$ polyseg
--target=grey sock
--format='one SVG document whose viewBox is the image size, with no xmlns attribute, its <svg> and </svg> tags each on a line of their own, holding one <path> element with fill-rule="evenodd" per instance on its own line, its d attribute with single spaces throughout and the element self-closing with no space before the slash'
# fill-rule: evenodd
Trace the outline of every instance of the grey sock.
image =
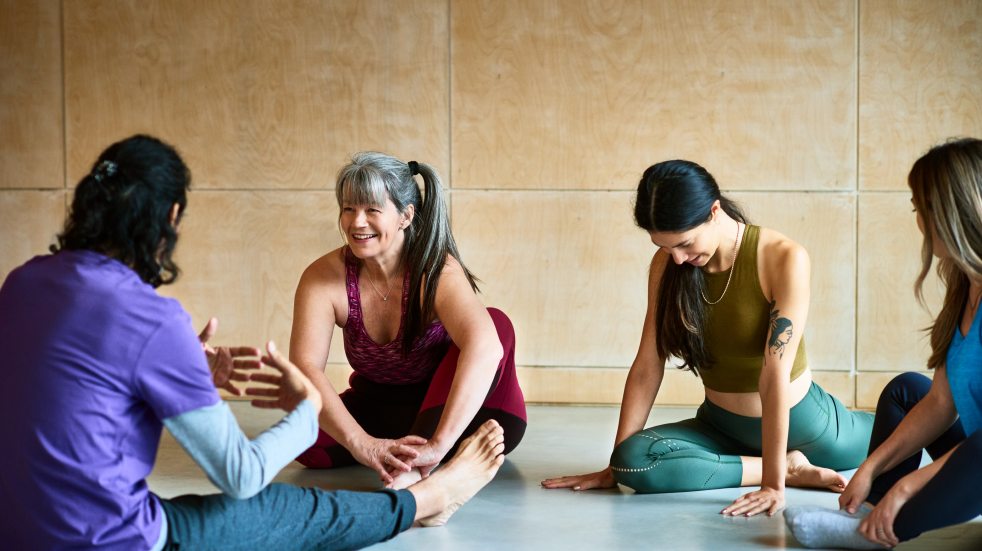
<svg viewBox="0 0 982 551">
<path fill-rule="evenodd" d="M 794 507 L 787 508 L 785 515 L 786 522 L 795 538 L 803 545 L 810 548 L 840 548 L 865 550 L 872 549 L 883 549 L 884 547 L 868 540 L 858 532 L 859 524 L 870 511 L 868 507 L 863 506 L 853 515 L 841 510 Z"/>
</svg>

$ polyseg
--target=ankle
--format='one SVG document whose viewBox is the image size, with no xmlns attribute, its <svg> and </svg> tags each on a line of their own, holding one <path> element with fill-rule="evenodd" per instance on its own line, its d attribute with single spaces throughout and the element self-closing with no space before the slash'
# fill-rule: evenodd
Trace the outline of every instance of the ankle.
<svg viewBox="0 0 982 551">
<path fill-rule="evenodd" d="M 406 489 L 413 495 L 416 502 L 416 512 L 414 520 L 418 520 L 432 516 L 441 512 L 450 504 L 450 497 L 446 490 L 435 482 L 432 478 L 426 478 Z"/>
</svg>

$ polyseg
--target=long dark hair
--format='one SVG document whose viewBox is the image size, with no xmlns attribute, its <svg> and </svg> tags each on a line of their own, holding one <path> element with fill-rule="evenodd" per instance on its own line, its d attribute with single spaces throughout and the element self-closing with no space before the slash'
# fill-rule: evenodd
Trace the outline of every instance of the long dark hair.
<svg viewBox="0 0 982 551">
<path fill-rule="evenodd" d="M 54 253 L 65 250 L 92 250 L 113 258 L 131 267 L 143 281 L 155 287 L 173 282 L 180 272 L 172 257 L 178 234 L 168 218 L 173 204 L 179 204 L 179 217 L 184 210 L 190 185 L 190 171 L 173 147 L 151 136 L 136 135 L 113 144 L 101 153 L 88 174 L 83 177 L 76 187 L 72 204 L 63 229 L 50 249 Z"/>
<path fill-rule="evenodd" d="M 428 324 L 435 316 L 435 298 L 437 285 L 449 254 L 459 262 L 472 289 L 478 291 L 477 280 L 463 263 L 451 232 L 448 212 L 439 175 L 430 165 L 413 161 L 407 163 L 386 154 L 375 152 L 362 152 L 354 155 L 350 163 L 340 170 L 337 178 L 336 197 L 340 207 L 346 203 L 359 204 L 384 205 L 388 197 L 400 213 L 405 213 L 409 205 L 413 205 L 415 212 L 412 222 L 405 230 L 405 243 L 402 260 L 410 274 L 408 309 L 402 340 L 402 352 L 407 355 L 411 351 L 414 340 L 424 332 Z M 422 194 L 414 176 L 419 174 L 425 187 Z"/>
<path fill-rule="evenodd" d="M 923 305 L 922 285 L 932 265 L 934 236 L 938 237 L 948 254 L 938 262 L 937 273 L 946 286 L 945 298 L 940 312 L 929 328 L 932 352 L 928 362 L 928 369 L 944 366 L 950 342 L 958 325 L 969 296 L 970 280 L 982 280 L 982 165 L 982 140 L 964 137 L 934 147 L 914 163 L 907 179 L 915 208 L 921 215 L 923 224 L 922 267 L 915 283 L 915 294 Z"/>
<path fill-rule="evenodd" d="M 746 225 L 747 219 L 737 204 L 722 195 L 715 180 L 709 172 L 698 164 L 683 160 L 670 160 L 650 166 L 644 173 L 639 183 L 634 210 L 635 223 L 648 232 L 682 232 L 690 230 L 710 220 L 712 204 L 719 199 L 722 209 L 731 217 Z M 658 353 L 662 357 L 674 356 L 682 360 L 681 368 L 696 371 L 710 368 L 714 361 L 705 346 L 704 338 L 707 310 L 702 298 L 705 288 L 705 278 L 702 270 L 687 263 L 677 265 L 669 261 L 664 271 L 658 292 L 658 305 L 655 315 Z"/>
</svg>

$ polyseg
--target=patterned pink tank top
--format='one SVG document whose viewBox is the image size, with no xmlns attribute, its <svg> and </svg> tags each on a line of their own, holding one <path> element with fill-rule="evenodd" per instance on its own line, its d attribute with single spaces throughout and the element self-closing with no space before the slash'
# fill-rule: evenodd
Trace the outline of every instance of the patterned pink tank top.
<svg viewBox="0 0 982 551">
<path fill-rule="evenodd" d="M 409 272 L 404 279 L 402 294 L 402 313 L 398 333 L 392 341 L 384 345 L 380 345 L 373 341 L 365 329 L 360 301 L 360 290 L 358 284 L 360 266 L 357 259 L 349 249 L 345 248 L 346 288 L 349 309 L 347 322 L 343 329 L 344 346 L 348 361 L 355 372 L 376 383 L 402 385 L 422 382 L 431 376 L 445 355 L 451 340 L 443 325 L 438 321 L 433 322 L 422 335 L 416 338 L 408 355 L 402 355 L 402 339 L 409 297 Z"/>
</svg>

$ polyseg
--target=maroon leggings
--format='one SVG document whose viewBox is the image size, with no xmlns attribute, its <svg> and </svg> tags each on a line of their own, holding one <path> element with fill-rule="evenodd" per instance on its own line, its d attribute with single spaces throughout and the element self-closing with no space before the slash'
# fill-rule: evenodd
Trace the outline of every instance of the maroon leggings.
<svg viewBox="0 0 982 551">
<path fill-rule="evenodd" d="M 392 385 L 373 382 L 353 372 L 349 380 L 350 388 L 339 395 L 348 411 L 366 432 L 374 437 L 394 439 L 413 434 L 429 439 L 435 431 L 444 409 L 456 370 L 460 351 L 456 345 L 450 344 L 447 352 L 431 378 L 420 383 L 405 385 Z M 528 423 L 524 399 L 517 377 L 514 358 L 515 340 L 514 329 L 506 314 L 494 308 L 488 308 L 503 348 L 503 357 L 498 367 L 487 396 L 480 409 L 446 457 L 451 457 L 462 439 L 471 434 L 487 420 L 494 419 L 504 428 L 505 454 L 516 448 L 523 436 Z M 298 457 L 297 461 L 309 468 L 330 468 L 356 464 L 355 460 L 348 450 L 321 429 L 315 444 Z"/>
</svg>

